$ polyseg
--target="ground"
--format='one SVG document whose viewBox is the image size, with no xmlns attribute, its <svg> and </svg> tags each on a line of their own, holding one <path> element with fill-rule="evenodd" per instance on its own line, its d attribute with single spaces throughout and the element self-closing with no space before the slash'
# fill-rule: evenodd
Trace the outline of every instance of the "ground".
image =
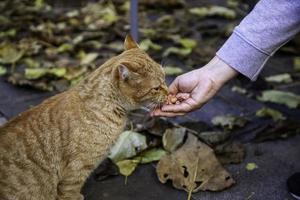
<svg viewBox="0 0 300 200">
<path fill-rule="evenodd" d="M 235 139 L 240 141 L 245 144 L 247 152 L 246 157 L 243 163 L 238 165 L 227 165 L 226 167 L 236 180 L 236 184 L 232 187 L 222 192 L 201 192 L 194 194 L 192 199 L 202 200 L 209 199 L 228 200 L 226 199 L 277 200 L 287 200 L 292 198 L 287 191 L 286 184 L 286 179 L 292 174 L 300 170 L 300 164 L 299 160 L 300 150 L 300 135 L 295 136 L 284 140 L 277 140 L 260 143 L 254 143 L 250 141 L 255 135 L 250 131 L 249 133 L 243 132 L 235 134 Z M 139 166 L 136 172 L 128 178 L 127 186 L 125 183 L 125 179 L 121 176 L 114 177 L 100 182 L 95 181 L 91 175 L 83 189 L 83 193 L 87 200 L 130 200 L 134 199 L 145 200 L 183 200 L 187 198 L 186 192 L 176 190 L 169 184 L 163 185 L 158 180 L 155 171 L 155 164 L 148 164 L 150 165 Z M 193 120 L 200 120 L 209 123 L 213 116 L 224 114 L 240 114 L 247 115 L 262 107 L 262 103 L 258 101 L 233 92 L 230 89 L 234 81 L 222 89 L 218 95 L 201 109 L 190 114 L 188 118 L 186 117 L 175 119 L 179 121 Z M 33 105 L 37 104 L 54 93 L 39 92 L 34 89 L 15 87 L 0 78 L 0 124 L 4 123 L 5 119 L 9 119 Z M 262 74 L 264 76 L 289 71 L 291 65 L 289 57 L 283 56 L 276 56 L 268 62 L 268 63 Z M 284 106 L 270 104 L 268 105 L 279 110 L 295 120 L 300 121 L 300 109 L 288 109 Z M 262 87 L 259 82 L 253 83 L 245 79 L 240 77 L 240 81 L 246 86 L 258 87 Z M 257 164 L 258 168 L 252 171 L 247 171 L 245 167 L 248 162 L 253 162 Z M 298 90 L 299 86 L 297 84 L 288 88 L 289 91 L 299 92 Z M 251 123 L 254 125 L 260 121 L 255 121 Z"/>
</svg>

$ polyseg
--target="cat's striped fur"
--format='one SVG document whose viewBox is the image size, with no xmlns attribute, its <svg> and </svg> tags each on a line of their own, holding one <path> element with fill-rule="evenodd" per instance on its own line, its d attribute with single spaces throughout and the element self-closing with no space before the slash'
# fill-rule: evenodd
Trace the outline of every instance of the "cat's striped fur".
<svg viewBox="0 0 300 200">
<path fill-rule="evenodd" d="M 146 53 L 139 49 L 130 36 L 125 39 L 125 51 L 121 54 L 110 59 L 79 84 L 65 92 L 52 97 L 40 104 L 19 115 L 0 128 L 0 200 L 83 200 L 80 190 L 86 179 L 91 172 L 101 161 L 105 157 L 108 150 L 122 131 L 126 122 L 126 112 L 139 106 L 155 102 L 163 102 L 167 94 L 167 88 L 164 82 L 164 74 L 161 66 L 152 60 Z"/>
</svg>

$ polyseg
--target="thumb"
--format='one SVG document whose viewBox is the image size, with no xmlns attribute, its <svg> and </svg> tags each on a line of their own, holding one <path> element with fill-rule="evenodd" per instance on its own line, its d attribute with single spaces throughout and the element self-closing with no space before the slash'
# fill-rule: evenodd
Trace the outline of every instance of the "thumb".
<svg viewBox="0 0 300 200">
<path fill-rule="evenodd" d="M 178 76 L 170 85 L 168 89 L 170 94 L 176 95 L 179 91 L 178 87 L 179 89 L 179 81 Z"/>
</svg>

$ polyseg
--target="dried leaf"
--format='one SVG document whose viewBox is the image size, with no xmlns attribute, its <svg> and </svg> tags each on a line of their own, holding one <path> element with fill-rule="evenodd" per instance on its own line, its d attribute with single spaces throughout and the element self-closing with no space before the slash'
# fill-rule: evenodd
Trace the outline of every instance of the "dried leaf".
<svg viewBox="0 0 300 200">
<path fill-rule="evenodd" d="M 284 83 L 289 83 L 293 81 L 290 74 L 284 73 L 285 74 L 280 74 L 272 76 L 267 77 L 264 79 L 268 82 Z"/>
<path fill-rule="evenodd" d="M 281 121 L 269 123 L 260 128 L 260 130 L 256 135 L 254 139 L 254 142 L 262 142 L 270 140 L 283 139 L 293 136 L 300 133 L 300 126 L 298 122 L 291 121 L 289 120 L 284 120 L 286 121 Z"/>
<path fill-rule="evenodd" d="M 186 129 L 184 128 L 174 128 L 170 129 L 167 129 L 164 134 L 162 139 L 163 143 L 163 147 L 169 152 L 173 152 L 174 151 L 183 144 L 185 136 L 186 136 Z"/>
<path fill-rule="evenodd" d="M 266 108 L 266 107 L 261 109 L 257 111 L 256 112 L 256 116 L 261 117 L 270 117 L 275 121 L 281 120 L 285 120 L 287 118 L 283 116 L 282 113 L 276 110 L 270 108 Z"/>
<path fill-rule="evenodd" d="M 178 67 L 167 66 L 163 67 L 164 70 L 166 75 L 170 75 L 173 76 L 173 75 L 175 76 L 179 75 L 183 73 L 183 70 L 180 68 Z"/>
<path fill-rule="evenodd" d="M 119 137 L 115 145 L 111 148 L 110 153 L 108 157 L 116 163 L 119 161 L 135 156 L 140 152 L 146 149 L 147 147 L 146 138 L 145 136 L 135 132 L 129 131 L 124 131 Z"/>
<path fill-rule="evenodd" d="M 229 136 L 229 132 L 221 131 L 206 131 L 204 132 L 200 132 L 198 135 L 198 137 L 207 143 L 213 145 L 215 145 L 223 142 L 227 140 L 225 139 L 228 139 L 230 135 Z"/>
<path fill-rule="evenodd" d="M 188 134 L 187 140 L 184 145 L 173 153 L 164 156 L 159 162 L 156 169 L 159 180 L 163 183 L 166 183 L 168 180 L 172 181 L 175 188 L 184 190 L 188 192 L 192 189 L 194 193 L 200 190 L 204 191 L 208 190 L 213 191 L 219 191 L 231 186 L 235 182 L 230 175 L 222 166 L 218 161 L 214 154 L 213 150 L 205 144 L 201 142 L 192 134 Z M 194 176 L 195 163 L 198 163 L 196 176 Z"/>
<path fill-rule="evenodd" d="M 257 168 L 259 167 L 254 163 L 247 163 L 246 168 L 248 171 L 252 171 Z"/>
<path fill-rule="evenodd" d="M 275 90 L 267 90 L 262 92 L 262 96 L 256 98 L 260 101 L 276 103 L 285 105 L 289 107 L 290 108 L 297 108 L 300 103 L 300 96 L 292 93 L 290 92 L 286 92 Z"/>
<path fill-rule="evenodd" d="M 245 149 L 243 145 L 239 143 L 235 142 L 229 142 L 222 144 L 218 145 L 215 147 L 214 148 L 215 153 L 218 159 L 221 164 L 236 164 L 240 163 L 244 160 L 245 154 Z"/>
</svg>

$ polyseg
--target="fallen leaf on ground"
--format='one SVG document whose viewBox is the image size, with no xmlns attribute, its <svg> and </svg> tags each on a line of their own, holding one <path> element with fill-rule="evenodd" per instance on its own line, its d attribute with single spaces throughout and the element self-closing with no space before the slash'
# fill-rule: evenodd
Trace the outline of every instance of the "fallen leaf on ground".
<svg viewBox="0 0 300 200">
<path fill-rule="evenodd" d="M 162 49 L 162 46 L 159 45 L 154 43 L 149 39 L 144 39 L 146 40 L 142 40 L 140 43 L 140 48 L 145 51 L 148 51 L 150 49 L 156 50 L 157 51 Z"/>
<path fill-rule="evenodd" d="M 188 48 L 182 48 L 174 47 L 170 47 L 166 49 L 163 53 L 163 57 L 166 57 L 172 54 L 182 56 L 184 57 L 188 55 L 192 52 L 192 49 Z"/>
<path fill-rule="evenodd" d="M 217 16 L 218 16 L 230 19 L 234 19 L 236 16 L 236 14 L 234 10 L 225 7 L 219 6 L 211 6 L 209 7 L 201 7 L 191 8 L 189 11 L 190 13 L 198 16 L 202 18 L 204 17 Z"/>
<path fill-rule="evenodd" d="M 226 143 L 218 145 L 215 147 L 214 148 L 215 153 L 218 159 L 221 164 L 236 164 L 240 163 L 244 160 L 245 154 L 245 150 L 244 146 L 240 143 L 234 142 L 226 142 Z"/>
<path fill-rule="evenodd" d="M 183 144 L 185 136 L 186 136 L 186 129 L 184 128 L 174 128 L 170 129 L 167 129 L 164 134 L 162 139 L 163 143 L 163 148 L 169 152 L 173 152 L 174 151 Z"/>
<path fill-rule="evenodd" d="M 108 157 L 116 163 L 119 161 L 135 156 L 147 148 L 146 137 L 143 135 L 139 133 L 130 131 L 124 131 L 119 137 L 116 143 L 111 149 L 110 153 Z"/>
<path fill-rule="evenodd" d="M 275 121 L 281 120 L 285 120 L 287 118 L 285 117 L 284 117 L 282 113 L 276 110 L 269 108 L 263 107 L 265 108 L 259 109 L 261 110 L 256 111 L 256 116 L 261 117 L 270 117 Z"/>
<path fill-rule="evenodd" d="M 284 120 L 286 121 L 281 121 L 269 123 L 263 126 L 260 130 L 256 135 L 253 141 L 256 142 L 262 142 L 270 140 L 283 139 L 293 136 L 300 133 L 300 126 L 298 122 L 291 121 L 289 120 Z"/>
<path fill-rule="evenodd" d="M 115 164 L 118 166 L 120 174 L 123 174 L 121 175 L 128 177 L 126 176 L 130 176 L 133 173 L 137 166 L 138 166 L 139 162 L 138 160 L 121 160 L 123 161 L 119 161 Z"/>
<path fill-rule="evenodd" d="M 155 148 L 148 150 L 144 151 L 137 156 L 133 158 L 133 160 L 137 160 L 140 162 L 138 163 L 145 164 L 150 163 L 155 161 L 159 161 L 161 158 L 162 157 L 167 153 L 164 149 L 160 148 Z"/>
<path fill-rule="evenodd" d="M 231 89 L 232 92 L 236 92 L 240 94 L 246 94 L 247 92 L 247 90 L 238 86 L 233 86 Z"/>
<path fill-rule="evenodd" d="M 18 49 L 16 46 L 9 43 L 4 43 L 0 44 L 0 63 L 5 64 L 10 64 L 15 63 L 23 56 L 24 52 L 24 51 Z"/>
<path fill-rule="evenodd" d="M 267 77 L 264 79 L 268 82 L 283 83 L 289 83 L 293 81 L 290 74 L 286 73 L 282 74 L 280 74 Z"/>
<path fill-rule="evenodd" d="M 261 96 L 257 97 L 258 100 L 265 102 L 269 102 L 281 104 L 288 106 L 290 108 L 297 108 L 300 103 L 300 96 L 290 92 L 286 92 L 277 90 L 265 90 L 267 91 L 263 91 Z"/>
<path fill-rule="evenodd" d="M 169 180 L 171 180 L 175 188 L 184 190 L 188 192 L 192 189 L 194 193 L 200 190 L 205 191 L 207 190 L 212 191 L 219 191 L 231 186 L 231 185 L 235 183 L 231 176 L 222 166 L 219 162 L 214 154 L 213 150 L 205 144 L 199 141 L 195 135 L 188 134 L 187 140 L 183 146 L 171 154 L 165 155 L 159 162 L 156 169 L 159 180 L 163 183 L 165 183 Z M 197 172 L 195 177 L 194 174 L 195 166 L 197 166 Z"/>
<path fill-rule="evenodd" d="M 223 116 L 217 116 L 212 119 L 212 123 L 217 126 L 220 126 L 226 129 L 230 129 L 230 130 L 237 127 L 244 127 L 246 125 L 247 121 L 245 118 L 239 116 L 225 115 Z"/>
<path fill-rule="evenodd" d="M 7 73 L 7 69 L 3 66 L 0 65 L 0 76 L 2 76 L 6 74 Z"/>
<path fill-rule="evenodd" d="M 247 163 L 246 168 L 248 171 L 251 171 L 259 167 L 254 163 Z"/>
<path fill-rule="evenodd" d="M 176 76 L 182 74 L 183 72 L 184 71 L 180 68 L 178 67 L 167 66 L 163 67 L 164 70 L 166 75 Z"/>
<path fill-rule="evenodd" d="M 296 71 L 300 71 L 300 57 L 295 57 L 294 60 L 294 68 Z"/>
</svg>

